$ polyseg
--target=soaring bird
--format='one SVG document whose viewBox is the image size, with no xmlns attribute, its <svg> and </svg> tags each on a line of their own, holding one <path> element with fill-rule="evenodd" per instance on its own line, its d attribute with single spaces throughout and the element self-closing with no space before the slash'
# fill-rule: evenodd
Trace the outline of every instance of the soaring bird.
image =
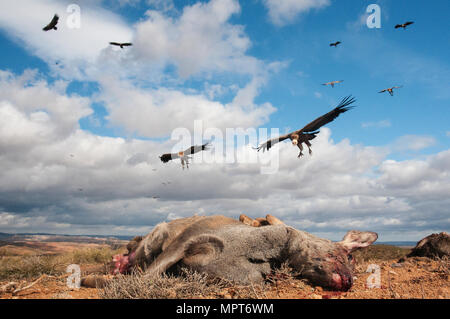
<svg viewBox="0 0 450 319">
<path fill-rule="evenodd" d="M 394 94 L 393 90 L 399 88 L 403 87 L 401 86 L 393 86 L 395 87 L 388 88 L 378 92 L 379 93 L 381 93 L 388 92 L 392 97 Z"/>
<path fill-rule="evenodd" d="M 284 140 L 289 139 L 292 141 L 293 146 L 297 146 L 300 151 L 298 158 L 303 157 L 303 148 L 302 143 L 306 144 L 309 150 L 309 154 L 312 155 L 311 145 L 310 140 L 314 139 L 319 132 L 319 128 L 331 122 L 335 119 L 342 113 L 344 113 L 355 106 L 348 106 L 356 101 L 352 96 L 347 96 L 340 102 L 338 106 L 331 111 L 317 118 L 311 122 L 301 129 L 276 138 L 271 139 L 262 144 L 256 148 L 258 152 L 262 149 L 263 151 L 268 150 L 275 144 Z"/>
<path fill-rule="evenodd" d="M 334 43 L 330 43 L 330 47 L 334 46 L 335 47 L 336 47 L 343 42 L 338 41 Z"/>
<path fill-rule="evenodd" d="M 189 169 L 189 159 L 191 159 L 190 155 L 197 153 L 201 151 L 207 150 L 210 144 L 206 142 L 206 144 L 198 146 L 199 145 L 192 146 L 185 150 L 177 153 L 171 153 L 163 154 L 160 158 L 163 163 L 166 163 L 174 159 L 180 158 L 182 166 L 183 170 L 184 169 L 186 164 L 187 169 Z"/>
<path fill-rule="evenodd" d="M 334 88 L 334 85 L 340 83 L 344 81 L 345 80 L 340 80 L 338 81 L 333 81 L 322 84 L 322 85 L 326 86 L 327 85 L 331 85 L 332 88 Z"/>
<path fill-rule="evenodd" d="M 132 46 L 132 43 L 122 43 L 114 42 L 110 42 L 110 46 L 111 45 L 119 46 L 122 50 L 124 46 Z"/>
<path fill-rule="evenodd" d="M 406 22 L 402 24 L 397 24 L 395 27 L 395 29 L 401 28 L 406 29 L 406 27 L 414 23 L 413 21 L 409 21 L 407 22 Z"/>
<path fill-rule="evenodd" d="M 43 31 L 48 31 L 54 29 L 52 30 L 57 30 L 57 28 L 56 26 L 58 22 L 59 18 L 60 17 L 56 14 L 55 14 L 50 23 L 43 28 Z"/>
</svg>

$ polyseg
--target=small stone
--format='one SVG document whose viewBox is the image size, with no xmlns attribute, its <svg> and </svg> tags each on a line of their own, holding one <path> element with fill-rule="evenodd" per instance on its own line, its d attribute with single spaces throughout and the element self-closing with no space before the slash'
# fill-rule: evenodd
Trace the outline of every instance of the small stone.
<svg viewBox="0 0 450 319">
<path fill-rule="evenodd" d="M 225 294 L 224 297 L 224 299 L 232 299 L 232 296 L 229 294 Z"/>
<path fill-rule="evenodd" d="M 322 296 L 317 294 L 311 294 L 311 299 L 322 299 Z"/>
</svg>

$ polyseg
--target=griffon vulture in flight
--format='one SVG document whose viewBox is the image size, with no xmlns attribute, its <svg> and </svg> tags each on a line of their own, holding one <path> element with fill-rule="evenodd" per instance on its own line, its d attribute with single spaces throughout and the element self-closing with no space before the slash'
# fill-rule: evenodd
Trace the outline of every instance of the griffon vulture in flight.
<svg viewBox="0 0 450 319">
<path fill-rule="evenodd" d="M 334 46 L 335 47 L 336 47 L 343 42 L 338 41 L 334 43 L 330 43 L 330 47 Z"/>
<path fill-rule="evenodd" d="M 340 83 L 344 81 L 345 80 L 340 80 L 338 81 L 333 81 L 322 84 L 322 85 L 326 86 L 327 85 L 331 85 L 332 88 L 334 88 L 334 85 Z"/>
<path fill-rule="evenodd" d="M 187 169 L 189 169 L 189 159 L 191 159 L 190 155 L 203 151 L 208 149 L 209 143 L 206 143 L 206 144 L 199 146 L 198 145 L 192 146 L 185 150 L 177 153 L 172 153 L 163 154 L 160 158 L 163 163 L 166 163 L 174 159 L 180 158 L 182 166 L 183 170 L 184 169 L 186 164 Z"/>
<path fill-rule="evenodd" d="M 50 23 L 43 28 L 43 31 L 48 31 L 54 29 L 52 30 L 57 30 L 57 28 L 56 26 L 58 22 L 59 18 L 60 17 L 56 14 L 55 14 Z"/>
<path fill-rule="evenodd" d="M 301 129 L 273 139 L 267 141 L 256 148 L 258 152 L 262 149 L 263 151 L 268 150 L 275 144 L 284 140 L 289 139 L 292 141 L 293 146 L 297 146 L 300 151 L 298 158 L 303 157 L 303 148 L 302 143 L 306 144 L 309 150 L 309 154 L 312 155 L 311 145 L 309 141 L 315 138 L 319 132 L 319 128 L 331 122 L 339 116 L 340 114 L 345 112 L 354 107 L 355 106 L 348 106 L 356 101 L 352 96 L 347 96 L 342 100 L 336 108 L 311 122 Z"/>
<path fill-rule="evenodd" d="M 395 87 L 388 88 L 383 90 L 377 93 L 382 93 L 387 92 L 392 96 L 394 95 L 394 91 L 392 90 L 403 87 L 401 86 L 393 86 Z"/>
<path fill-rule="evenodd" d="M 407 22 L 406 22 L 402 24 L 397 24 L 395 27 L 395 29 L 401 28 L 406 29 L 406 27 L 414 23 L 413 21 L 409 21 Z"/>
<path fill-rule="evenodd" d="M 125 46 L 132 46 L 132 43 L 122 43 L 114 42 L 110 42 L 110 45 L 119 46 L 122 50 L 124 47 Z"/>
</svg>

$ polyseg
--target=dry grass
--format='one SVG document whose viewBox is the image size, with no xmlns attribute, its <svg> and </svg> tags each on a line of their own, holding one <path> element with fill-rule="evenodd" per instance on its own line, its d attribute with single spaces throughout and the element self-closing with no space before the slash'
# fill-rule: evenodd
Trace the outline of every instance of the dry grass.
<svg viewBox="0 0 450 319">
<path fill-rule="evenodd" d="M 114 250 L 108 247 L 101 248 L 89 248 L 75 251 L 66 255 L 65 258 L 68 263 L 77 264 L 105 264 L 111 262 L 113 255 L 122 252 L 121 250 Z"/>
<path fill-rule="evenodd" d="M 122 248 L 118 251 L 105 246 L 104 248 L 91 248 L 76 250 L 72 252 L 59 255 L 41 255 L 13 256 L 2 256 L 0 259 L 0 280 L 32 279 L 40 276 L 44 274 L 51 275 L 56 275 L 64 273 L 66 268 L 70 264 L 101 264 L 106 265 L 110 263 L 113 255 L 122 252 Z"/>
<path fill-rule="evenodd" d="M 183 270 L 181 276 L 174 276 L 165 274 L 158 276 L 149 276 L 142 272 L 138 271 L 126 276 L 122 275 L 117 276 L 106 285 L 100 295 L 102 298 L 111 299 L 164 299 L 187 298 L 199 298 L 214 293 L 222 288 L 220 282 L 214 283 L 210 281 L 205 275 L 194 272 Z"/>
<path fill-rule="evenodd" d="M 293 278 L 291 269 L 283 265 L 281 268 L 275 271 L 266 278 L 266 282 L 261 284 L 239 285 L 227 280 L 218 278 L 212 279 L 205 274 L 190 271 L 186 269 L 181 269 L 181 274 L 177 276 L 164 274 L 151 277 L 140 271 L 137 271 L 130 275 L 125 276 L 121 275 L 117 276 L 107 284 L 100 293 L 100 298 L 111 299 L 206 299 L 214 298 L 237 299 L 255 299 L 270 298 L 279 293 L 278 289 L 283 290 L 287 284 L 291 285 Z M 303 284 L 301 280 L 296 282 Z M 270 292 L 270 296 L 266 293 Z"/>
<path fill-rule="evenodd" d="M 60 265 L 58 259 L 53 256 L 30 256 L 20 257 L 14 256 L 16 257 L 4 257 L 0 259 L 0 280 L 25 279 L 31 279 L 40 276 L 44 274 L 53 275 L 61 272 L 57 270 Z"/>
</svg>

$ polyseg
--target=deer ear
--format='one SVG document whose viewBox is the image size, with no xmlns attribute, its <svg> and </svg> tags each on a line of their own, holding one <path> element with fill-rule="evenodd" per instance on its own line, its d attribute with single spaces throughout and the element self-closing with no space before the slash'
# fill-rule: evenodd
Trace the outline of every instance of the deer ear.
<svg viewBox="0 0 450 319">
<path fill-rule="evenodd" d="M 338 242 L 341 245 L 345 248 L 350 252 L 351 252 L 359 248 L 367 247 L 377 240 L 378 236 L 378 234 L 374 232 L 363 232 L 354 230 L 350 230 L 352 231 L 347 232 L 342 241 Z"/>
<path fill-rule="evenodd" d="M 199 265 L 206 265 L 219 254 L 223 251 L 224 247 L 223 241 L 219 238 L 215 236 L 209 235 L 203 235 L 195 238 L 188 242 L 185 249 L 184 253 L 183 262 L 192 265 L 194 264 Z"/>
</svg>

